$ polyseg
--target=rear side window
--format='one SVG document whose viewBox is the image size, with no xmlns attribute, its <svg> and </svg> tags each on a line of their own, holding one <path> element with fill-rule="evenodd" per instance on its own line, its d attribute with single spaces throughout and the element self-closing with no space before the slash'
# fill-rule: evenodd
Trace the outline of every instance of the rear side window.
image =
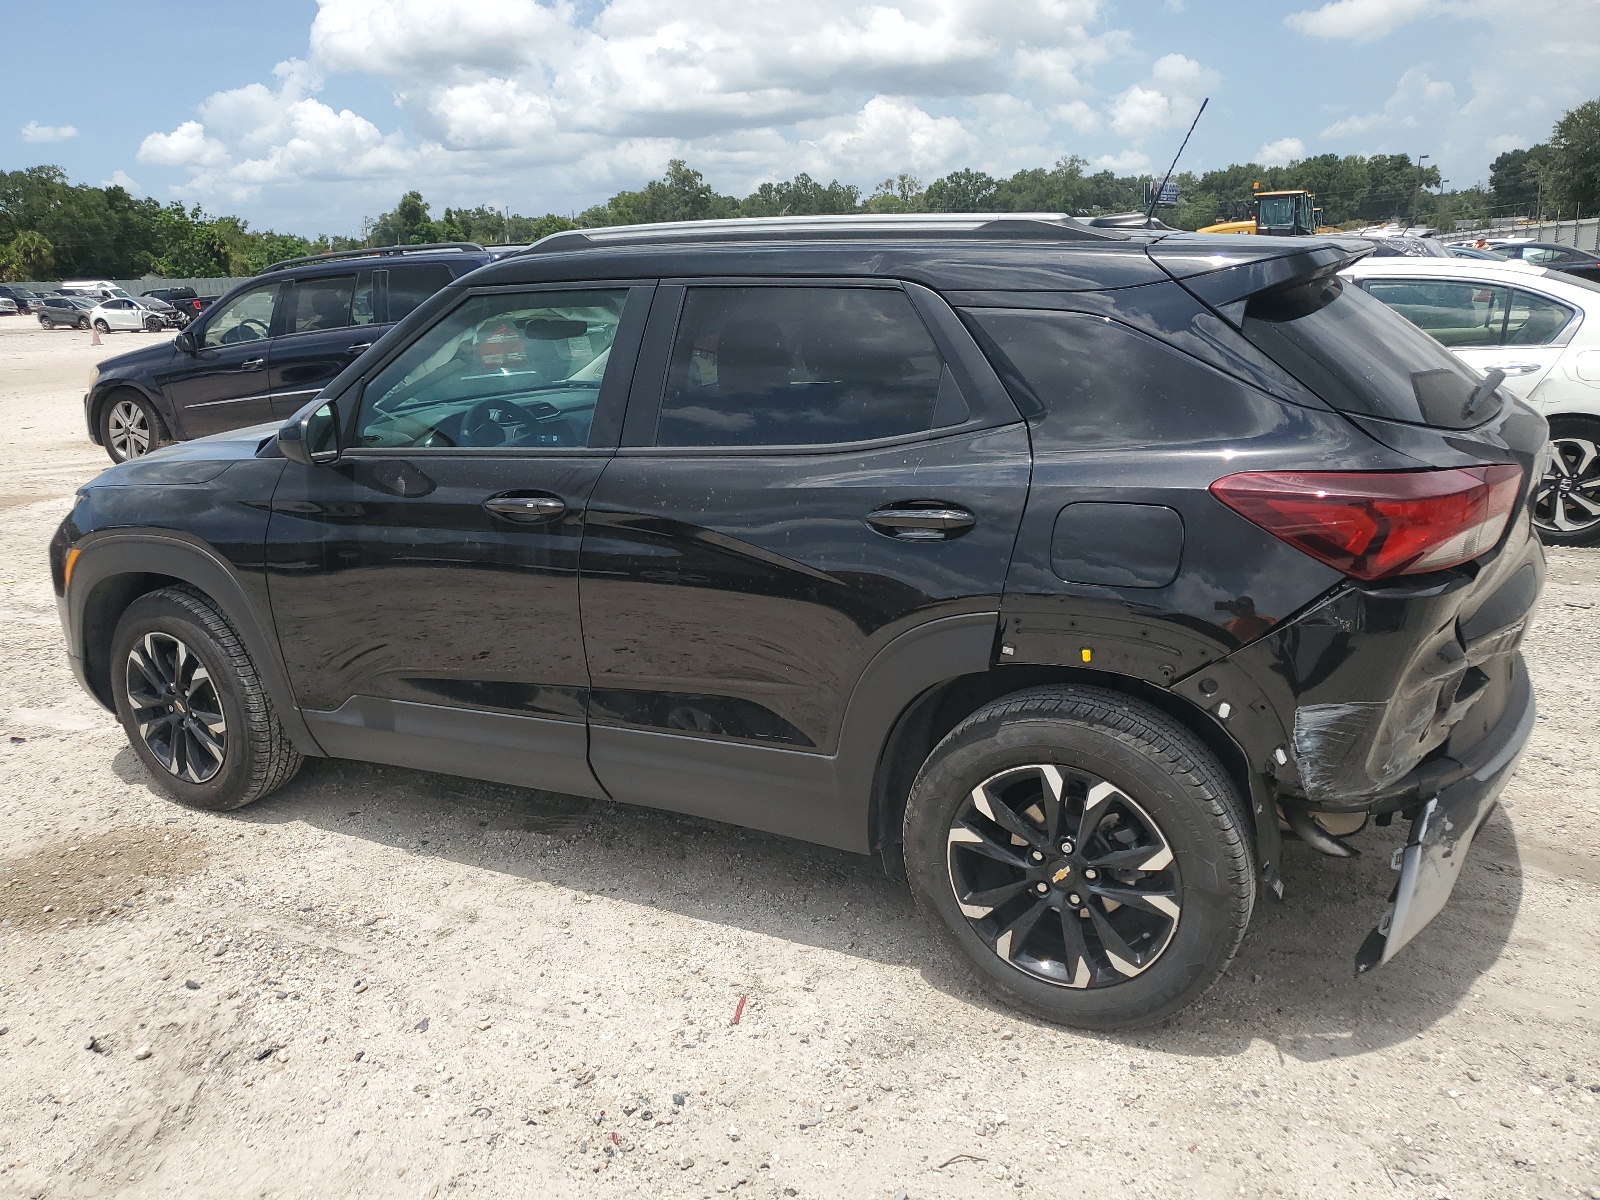
<svg viewBox="0 0 1600 1200">
<path fill-rule="evenodd" d="M 452 282 L 453 276 L 448 267 L 442 265 L 393 267 L 389 270 L 388 321 L 395 322 L 401 320 L 432 295 Z"/>
<path fill-rule="evenodd" d="M 1426 280 L 1372 280 L 1365 285 L 1368 292 L 1448 348 L 1492 347 L 1500 344 L 1509 304 L 1509 288 L 1485 287 L 1466 282 Z"/>
<path fill-rule="evenodd" d="M 290 291 L 290 313 L 284 333 L 293 334 L 341 329 L 350 326 L 352 301 L 356 281 L 354 275 L 336 277 L 299 280 Z"/>
<path fill-rule="evenodd" d="M 965 420 L 969 412 L 933 341 L 902 290 L 806 287 L 692 288 L 686 297 L 673 348 L 655 441 L 661 446 L 761 446 L 837 444 L 912 434 Z"/>
<path fill-rule="evenodd" d="M 1498 413 L 1499 401 L 1491 396 L 1472 403 L 1481 378 L 1422 330 L 1361 289 L 1333 275 L 1254 295 L 1247 305 L 1242 333 L 1332 407 L 1344 412 L 1443 428 L 1468 428 L 1482 423 Z"/>
<path fill-rule="evenodd" d="M 1562 333 L 1574 314 L 1573 310 L 1558 302 L 1520 289 L 1512 290 L 1505 332 L 1505 344 L 1520 346 L 1538 346 L 1549 345 Z"/>
</svg>

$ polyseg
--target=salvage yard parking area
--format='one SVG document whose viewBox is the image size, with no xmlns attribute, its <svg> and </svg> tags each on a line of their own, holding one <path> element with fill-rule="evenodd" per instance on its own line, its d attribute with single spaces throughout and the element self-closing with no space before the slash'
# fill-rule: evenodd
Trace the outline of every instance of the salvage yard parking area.
<svg viewBox="0 0 1600 1200">
<path fill-rule="evenodd" d="M 1285 849 L 1286 902 L 1261 899 L 1241 954 L 1210 994 L 1164 1027 L 1120 1036 L 1076 1034 L 1006 1012 L 947 967 L 907 893 L 869 859 L 675 815 L 351 762 L 314 760 L 282 791 L 233 815 L 188 812 L 157 794 L 114 720 L 78 689 L 65 660 L 44 547 L 79 487 L 108 463 L 83 431 L 82 394 L 92 364 L 157 335 L 48 332 L 20 318 L 0 325 L 0 1197 L 354 1196 L 759 1197 L 1215 1196 L 1600 1197 L 1600 682 L 1600 551 L 1553 550 L 1543 603 L 1526 648 L 1542 710 L 1531 743 L 1443 913 L 1390 966 L 1356 979 L 1351 959 L 1385 904 L 1403 824 L 1357 835 L 1360 859 L 1335 862 L 1293 842 Z"/>
</svg>

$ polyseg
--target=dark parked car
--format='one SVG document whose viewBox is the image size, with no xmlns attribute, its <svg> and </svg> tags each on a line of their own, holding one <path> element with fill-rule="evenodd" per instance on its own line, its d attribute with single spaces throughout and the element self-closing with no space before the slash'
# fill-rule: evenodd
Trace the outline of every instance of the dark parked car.
<svg viewBox="0 0 1600 1200">
<path fill-rule="evenodd" d="M 41 325 L 47 329 L 66 328 L 88 329 L 90 325 L 90 313 L 98 301 L 89 298 L 57 294 L 42 296 L 37 302 L 34 310 Z"/>
<path fill-rule="evenodd" d="M 1503 257 L 1518 258 L 1537 266 L 1564 272 L 1596 282 L 1600 282 L 1600 256 L 1571 246 L 1553 243 L 1496 241 L 1489 243 L 1489 247 Z"/>
<path fill-rule="evenodd" d="M 903 872 L 956 962 L 1006 1002 L 1053 1020 L 1102 1029 L 1151 1023 L 1190 1003 L 1226 968 L 1263 892 L 1283 898 L 1280 819 L 1323 854 L 1354 853 L 1338 833 L 1408 819 L 1389 908 L 1356 955 L 1361 970 L 1387 961 L 1440 910 L 1533 725 L 1534 695 L 1518 648 L 1544 582 L 1528 513 L 1546 422 L 1335 272 L 1352 252 L 1328 241 L 1100 232 L 1067 219 L 947 217 L 730 222 L 568 233 L 458 280 L 401 323 L 278 431 L 262 425 L 113 467 L 83 490 L 49 553 L 72 664 L 164 790 L 200 808 L 234 810 L 286 783 L 308 754 L 375 761 L 686 812 L 868 854 Z"/>
<path fill-rule="evenodd" d="M 26 314 L 36 311 L 34 307 L 41 298 L 38 293 L 11 285 L 0 285 L 0 299 L 9 299 L 13 301 L 19 314 Z"/>
<path fill-rule="evenodd" d="M 162 301 L 173 307 L 177 311 L 179 328 L 183 328 L 217 298 L 215 297 L 200 297 L 192 287 L 178 287 L 153 289 L 140 293 L 143 297 Z"/>
<path fill-rule="evenodd" d="M 278 263 L 199 313 L 174 341 L 109 359 L 101 363 L 84 401 L 89 436 L 116 461 L 139 456 L 164 443 L 207 435 L 291 414 L 344 369 L 386 329 L 451 280 L 503 255 L 466 242 L 446 245 L 343 252 Z"/>
</svg>

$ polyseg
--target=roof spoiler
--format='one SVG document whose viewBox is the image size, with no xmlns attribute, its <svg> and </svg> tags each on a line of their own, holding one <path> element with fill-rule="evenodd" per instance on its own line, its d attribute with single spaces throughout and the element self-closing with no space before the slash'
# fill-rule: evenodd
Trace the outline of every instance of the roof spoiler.
<svg viewBox="0 0 1600 1200">
<path fill-rule="evenodd" d="M 1220 244 L 1213 241 L 1200 243 L 1171 239 L 1150 246 L 1148 252 L 1153 261 L 1177 282 L 1237 328 L 1242 324 L 1247 299 L 1261 292 L 1330 275 L 1372 253 L 1373 244 L 1350 241 L 1271 239 L 1273 246 Z M 1270 239 L 1238 238 L 1238 242 L 1253 243 Z"/>
</svg>

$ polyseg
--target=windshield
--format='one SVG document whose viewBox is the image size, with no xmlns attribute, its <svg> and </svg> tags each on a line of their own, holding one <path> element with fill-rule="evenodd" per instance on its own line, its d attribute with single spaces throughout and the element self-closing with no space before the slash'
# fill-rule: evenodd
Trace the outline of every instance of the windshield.
<svg viewBox="0 0 1600 1200">
<path fill-rule="evenodd" d="M 1259 202 L 1259 214 L 1258 221 L 1260 225 L 1269 227 L 1292 226 L 1295 222 L 1295 197 L 1287 196 L 1263 197 Z"/>
<path fill-rule="evenodd" d="M 1334 275 L 1254 295 L 1248 303 L 1242 333 L 1255 345 L 1296 376 L 1328 404 L 1341 411 L 1442 428 L 1471 428 L 1493 417 L 1501 408 L 1497 396 L 1476 397 L 1481 378 L 1423 331 L 1373 297 Z"/>
</svg>

